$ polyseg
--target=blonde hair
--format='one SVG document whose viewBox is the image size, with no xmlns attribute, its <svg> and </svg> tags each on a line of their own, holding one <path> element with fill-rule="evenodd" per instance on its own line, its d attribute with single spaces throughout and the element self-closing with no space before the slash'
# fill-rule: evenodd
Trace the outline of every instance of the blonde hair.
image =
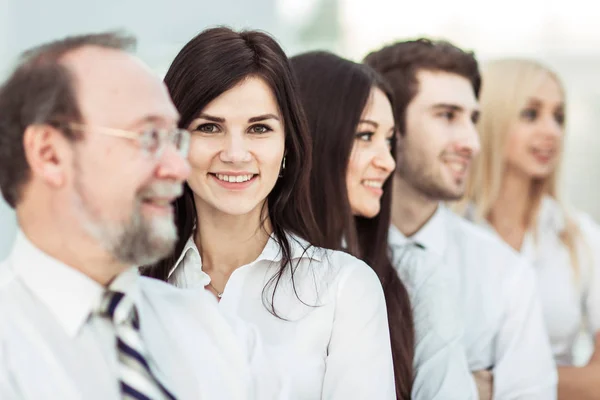
<svg viewBox="0 0 600 400">
<path fill-rule="evenodd" d="M 564 93 L 561 81 L 555 73 L 538 62 L 525 59 L 503 59 L 487 63 L 482 69 L 483 84 L 480 99 L 482 113 L 477 125 L 481 144 L 481 153 L 474 161 L 468 182 L 465 197 L 456 207 L 464 213 L 468 210 L 470 217 L 478 221 L 489 218 L 492 208 L 499 197 L 505 169 L 505 155 L 508 133 L 514 123 L 516 123 L 521 111 L 526 105 L 532 93 L 537 90 L 544 80 L 550 77 L 559 85 Z M 573 267 L 577 274 L 579 267 L 576 239 L 579 235 L 579 228 L 570 215 L 560 198 L 558 189 L 559 165 L 546 179 L 534 181 L 530 189 L 530 206 L 525 222 L 528 229 L 536 223 L 543 197 L 547 195 L 555 199 L 563 211 L 565 226 L 560 235 L 560 239 L 568 249 Z"/>
</svg>

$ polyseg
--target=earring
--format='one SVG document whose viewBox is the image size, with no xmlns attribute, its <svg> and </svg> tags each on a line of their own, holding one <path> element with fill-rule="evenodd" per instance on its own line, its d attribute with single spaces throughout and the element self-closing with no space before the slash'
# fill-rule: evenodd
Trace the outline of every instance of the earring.
<svg viewBox="0 0 600 400">
<path fill-rule="evenodd" d="M 280 170 L 279 176 L 280 178 L 284 176 L 284 172 L 286 167 L 285 165 L 286 161 L 286 156 L 283 157 L 282 166 Z"/>
</svg>

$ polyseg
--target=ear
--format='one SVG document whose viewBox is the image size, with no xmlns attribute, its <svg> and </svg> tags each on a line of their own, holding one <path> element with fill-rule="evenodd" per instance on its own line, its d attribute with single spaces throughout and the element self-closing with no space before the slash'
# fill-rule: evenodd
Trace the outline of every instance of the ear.
<svg viewBox="0 0 600 400">
<path fill-rule="evenodd" d="M 23 143 L 25 155 L 32 173 L 32 177 L 40 179 L 47 184 L 56 188 L 62 187 L 67 180 L 67 167 L 72 166 L 72 146 L 62 132 L 53 127 L 44 124 L 28 126 L 24 132 Z"/>
</svg>

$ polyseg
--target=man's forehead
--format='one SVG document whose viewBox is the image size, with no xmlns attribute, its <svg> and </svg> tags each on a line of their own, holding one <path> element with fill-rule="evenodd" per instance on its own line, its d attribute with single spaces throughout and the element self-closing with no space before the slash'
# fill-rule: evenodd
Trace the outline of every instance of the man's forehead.
<svg viewBox="0 0 600 400">
<path fill-rule="evenodd" d="M 418 92 L 415 98 L 426 106 L 432 106 L 439 104 L 455 105 L 468 110 L 478 109 L 478 104 L 471 81 L 465 77 L 457 74 L 441 71 L 436 71 L 422 70 L 417 72 L 418 88 Z"/>
<path fill-rule="evenodd" d="M 89 46 L 70 53 L 64 57 L 63 63 L 73 73 L 77 98 L 84 118 L 104 120 L 109 124 L 113 118 L 115 123 L 124 123 L 131 120 L 138 120 L 151 116 L 168 120 L 177 120 L 177 113 L 171 101 L 166 88 L 159 78 L 137 58 L 122 51 Z"/>
</svg>

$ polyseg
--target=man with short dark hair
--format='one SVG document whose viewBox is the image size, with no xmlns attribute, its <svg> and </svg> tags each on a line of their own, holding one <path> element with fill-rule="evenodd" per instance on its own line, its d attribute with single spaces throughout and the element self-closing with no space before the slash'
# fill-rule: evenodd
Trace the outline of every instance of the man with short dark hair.
<svg viewBox="0 0 600 400">
<path fill-rule="evenodd" d="M 181 291 L 162 282 L 140 277 L 136 266 L 157 261 L 170 253 L 177 236 L 171 203 L 180 193 L 191 168 L 186 161 L 190 133 L 176 128 L 179 116 L 163 84 L 146 66 L 127 52 L 135 43 L 133 38 L 111 33 L 70 37 L 27 51 L 15 71 L 0 88 L 0 188 L 5 199 L 16 211 L 20 230 L 9 258 L 0 267 L 0 399 L 247 399 L 251 385 L 245 351 L 228 324 L 220 317 L 214 301 L 202 291 Z"/>
<path fill-rule="evenodd" d="M 390 234 L 390 245 L 392 249 L 411 241 L 416 242 L 445 260 L 444 268 L 450 268 L 457 277 L 465 323 L 464 346 L 471 371 L 475 376 L 481 398 L 508 399 L 556 399 L 557 376 L 538 300 L 534 273 L 531 267 L 502 241 L 449 211 L 441 202 L 457 200 L 463 196 L 471 160 L 477 155 L 480 145 L 475 126 L 479 113 L 478 98 L 481 80 L 474 56 L 446 42 L 421 39 L 391 45 L 368 55 L 364 61 L 382 74 L 393 88 L 396 102 L 395 107 L 400 133 L 394 188 L 393 219 L 394 226 Z"/>
</svg>

